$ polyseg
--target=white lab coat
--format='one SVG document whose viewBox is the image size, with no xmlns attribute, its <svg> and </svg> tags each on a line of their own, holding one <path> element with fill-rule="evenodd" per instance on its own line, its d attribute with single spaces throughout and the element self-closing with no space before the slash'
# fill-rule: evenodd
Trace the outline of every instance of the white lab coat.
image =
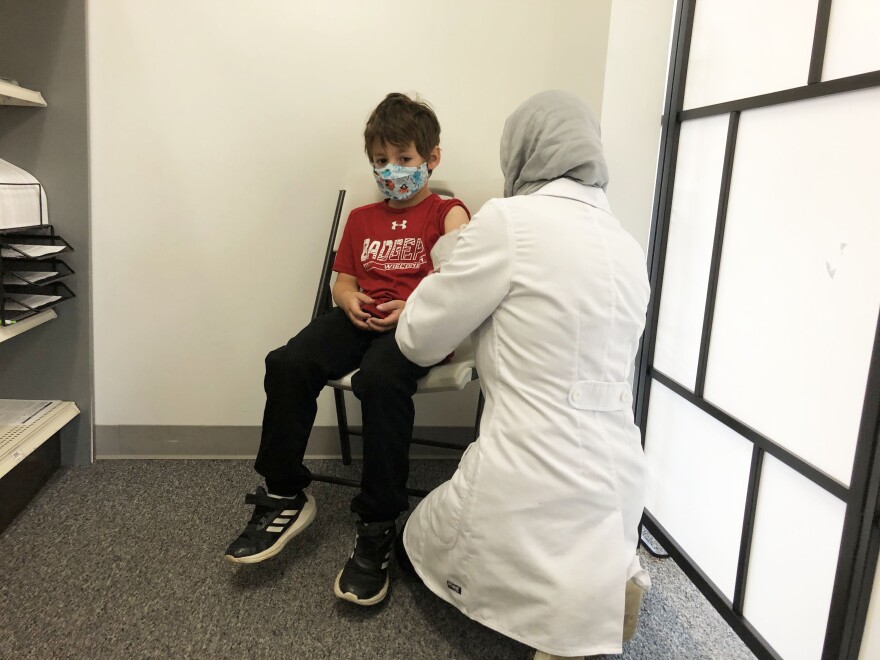
<svg viewBox="0 0 880 660">
<path fill-rule="evenodd" d="M 649 289 L 643 250 L 611 214 L 603 190 L 560 178 L 530 195 L 490 200 L 461 232 L 449 262 L 422 282 L 407 302 L 395 333 L 406 357 L 424 366 L 438 362 L 473 332 L 477 367 L 486 401 L 478 440 L 467 449 L 453 478 L 430 493 L 413 512 L 404 530 L 404 544 L 417 572 L 432 591 L 471 618 L 507 636 L 544 651 L 565 656 L 621 653 L 625 582 L 632 577 L 647 581 L 636 557 L 637 529 L 643 509 L 644 458 L 632 413 L 631 385 L 634 361 L 644 325 Z"/>
</svg>

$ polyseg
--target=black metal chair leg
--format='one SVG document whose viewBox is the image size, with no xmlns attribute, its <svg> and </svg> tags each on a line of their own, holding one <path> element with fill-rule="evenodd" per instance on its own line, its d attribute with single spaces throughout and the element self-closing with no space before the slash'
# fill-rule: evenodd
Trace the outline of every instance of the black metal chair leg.
<svg viewBox="0 0 880 660">
<path fill-rule="evenodd" d="M 351 454 L 349 430 L 343 390 L 334 389 L 334 394 L 341 449 L 342 459 L 344 465 L 350 465 L 352 460 Z"/>
</svg>

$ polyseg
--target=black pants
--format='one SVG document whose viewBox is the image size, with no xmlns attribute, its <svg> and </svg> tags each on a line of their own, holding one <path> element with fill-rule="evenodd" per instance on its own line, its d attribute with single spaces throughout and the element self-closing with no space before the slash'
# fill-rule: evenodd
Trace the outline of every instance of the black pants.
<svg viewBox="0 0 880 660">
<path fill-rule="evenodd" d="M 392 520 L 409 507 L 406 489 L 409 468 L 408 455 L 414 420 L 413 395 L 417 388 L 417 381 L 430 370 L 410 362 L 398 349 L 393 332 L 379 333 L 356 328 L 338 307 L 313 321 L 284 346 L 267 354 L 264 384 L 267 398 L 263 421 L 261 443 L 254 469 L 266 479 L 267 488 L 274 494 L 289 495 L 309 485 L 312 476 L 302 462 L 317 410 L 317 397 L 328 380 L 338 378 L 359 367 L 360 371 L 352 378 L 352 388 L 362 406 L 364 462 L 360 493 L 352 500 L 351 509 L 366 522 Z"/>
</svg>

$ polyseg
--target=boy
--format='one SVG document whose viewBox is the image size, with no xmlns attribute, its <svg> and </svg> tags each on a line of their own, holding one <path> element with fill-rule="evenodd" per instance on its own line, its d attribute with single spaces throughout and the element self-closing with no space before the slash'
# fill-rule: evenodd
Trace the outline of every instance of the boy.
<svg viewBox="0 0 880 660">
<path fill-rule="evenodd" d="M 265 389 L 267 396 L 260 447 L 255 466 L 267 483 L 245 499 L 256 508 L 242 534 L 227 548 L 226 559 L 238 563 L 255 563 L 273 556 L 315 519 L 315 500 L 303 490 L 310 484 L 310 472 L 301 464 L 317 409 L 316 397 L 327 382 L 358 368 L 351 385 L 362 406 L 364 458 L 361 490 L 350 505 L 359 518 L 354 551 L 335 580 L 335 596 L 362 605 L 381 603 L 388 590 L 388 566 L 399 514 L 407 509 L 408 453 L 414 419 L 413 393 L 428 370 L 402 356 L 392 332 L 409 295 L 432 268 L 429 252 L 440 236 L 467 223 L 470 214 L 459 200 L 443 200 L 429 190 L 428 179 L 440 161 L 439 124 L 429 105 L 393 92 L 376 107 L 365 125 L 365 147 L 378 186 L 386 200 L 351 211 L 333 267 L 338 276 L 332 292 L 337 307 L 313 321 L 283 347 L 269 353 L 266 359 Z"/>
</svg>

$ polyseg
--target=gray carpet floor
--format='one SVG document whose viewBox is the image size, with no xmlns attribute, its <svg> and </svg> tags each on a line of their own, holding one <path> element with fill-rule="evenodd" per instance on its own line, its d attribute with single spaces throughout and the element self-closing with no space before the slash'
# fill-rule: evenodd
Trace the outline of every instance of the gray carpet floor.
<svg viewBox="0 0 880 660">
<path fill-rule="evenodd" d="M 259 482 L 248 461 L 141 461 L 100 461 L 89 467 L 61 468 L 27 509 L 0 536 L 0 658 L 119 658 L 454 659 L 531 659 L 531 650 L 472 621 L 431 594 L 415 577 L 404 575 L 392 564 L 392 588 L 385 603 L 369 609 L 336 600 L 331 585 L 352 547 L 354 527 L 348 505 L 353 489 L 316 482 L 310 489 L 319 504 L 316 522 L 274 559 L 254 566 L 237 566 L 221 560 L 226 545 L 238 534 L 251 513 L 242 497 Z M 643 555 L 655 586 L 645 597 L 637 636 L 624 647 L 623 658 L 732 660 L 754 657 L 674 564 Z M 410 486 L 429 488 L 448 478 L 455 466 L 453 461 L 413 460 Z M 309 461 L 312 470 L 357 477 L 360 465 L 343 466 L 337 461 Z"/>
</svg>

